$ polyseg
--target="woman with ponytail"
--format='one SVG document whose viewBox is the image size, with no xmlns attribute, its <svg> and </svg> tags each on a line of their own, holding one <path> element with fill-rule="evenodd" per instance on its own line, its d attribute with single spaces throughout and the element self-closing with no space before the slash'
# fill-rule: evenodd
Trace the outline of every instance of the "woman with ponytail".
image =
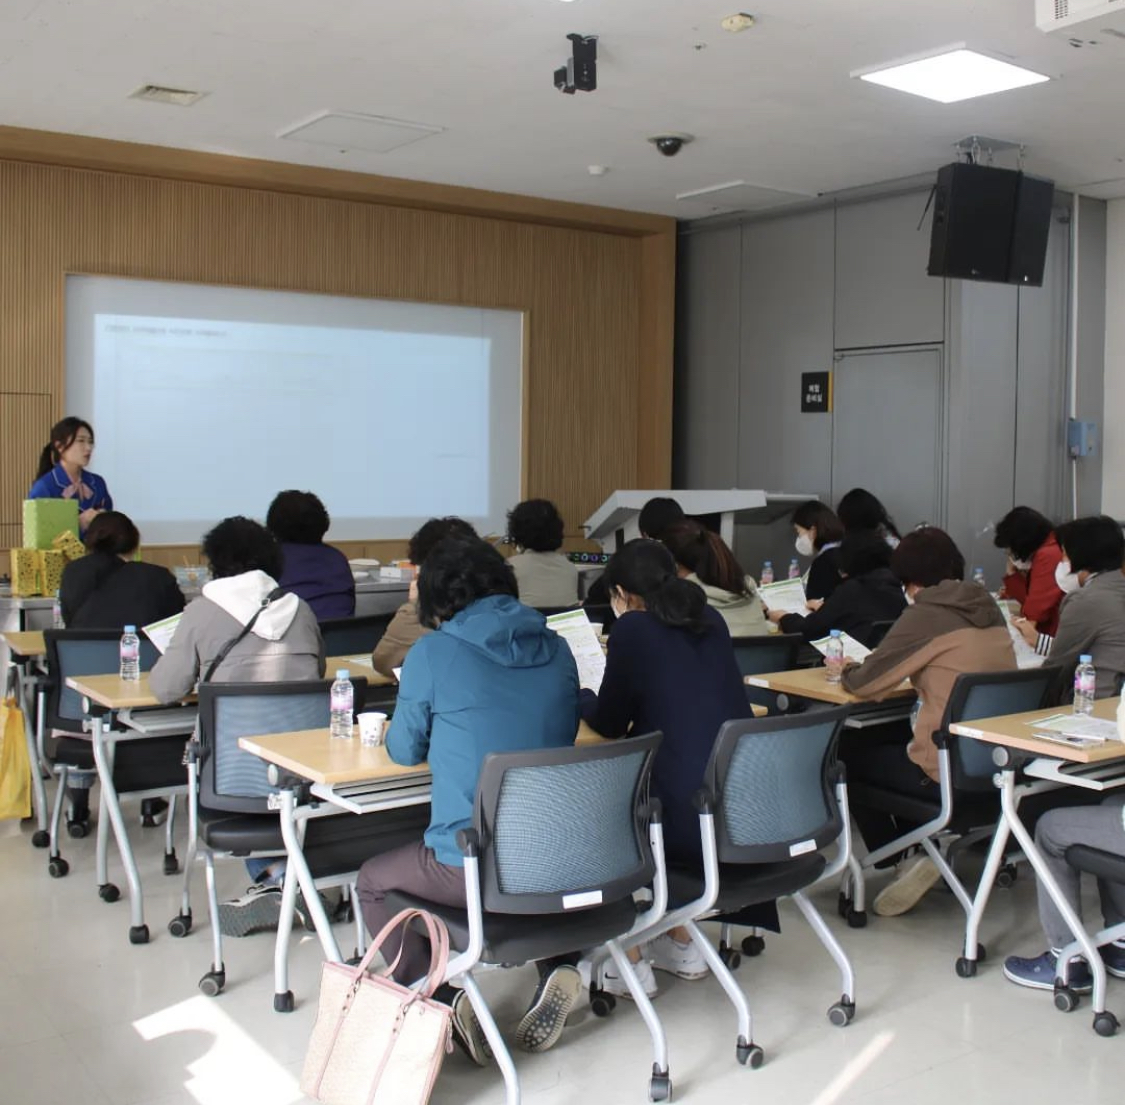
<svg viewBox="0 0 1125 1105">
<path fill-rule="evenodd" d="M 684 519 L 667 526 L 660 539 L 674 557 L 680 577 L 702 588 L 708 605 L 717 610 L 725 622 L 732 637 L 765 634 L 770 631 L 762 603 L 752 579 L 745 574 L 731 550 L 719 535 L 695 520 Z"/>
<path fill-rule="evenodd" d="M 72 416 L 60 420 L 51 430 L 50 439 L 41 452 L 37 476 L 27 495 L 27 499 L 50 498 L 75 499 L 78 504 L 80 531 L 84 534 L 99 512 L 113 510 L 113 503 L 104 479 L 87 469 L 94 448 L 94 434 L 89 422 Z"/>
<path fill-rule="evenodd" d="M 652 793 L 662 802 L 665 849 L 669 863 L 701 869 L 702 855 L 699 820 L 691 798 L 700 786 L 717 732 L 725 721 L 750 716 L 750 708 L 727 628 L 720 614 L 708 605 L 701 587 L 678 576 L 675 560 L 664 544 L 641 538 L 629 542 L 611 558 L 603 574 L 617 621 L 609 640 L 605 673 L 599 693 L 583 691 L 583 714 L 590 727 L 610 739 L 660 730 L 664 735 L 653 766 Z M 636 966 L 648 991 L 656 992 L 650 965 L 689 980 L 707 975 L 706 962 L 685 931 L 675 930 L 652 941 L 643 951 L 647 959 Z M 611 962 L 603 968 L 601 984 L 613 994 L 628 993 Z M 777 928 L 776 912 L 771 905 L 750 923 Z"/>
</svg>

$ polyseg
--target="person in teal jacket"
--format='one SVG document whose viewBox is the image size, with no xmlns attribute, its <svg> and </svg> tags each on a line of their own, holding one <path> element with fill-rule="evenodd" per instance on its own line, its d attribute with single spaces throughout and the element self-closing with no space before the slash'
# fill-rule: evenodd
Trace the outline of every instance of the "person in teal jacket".
<svg viewBox="0 0 1125 1105">
<path fill-rule="evenodd" d="M 418 581 L 419 622 L 434 631 L 418 640 L 405 658 L 395 712 L 385 741 L 390 758 L 401 765 L 429 764 L 432 776 L 431 821 L 422 841 L 368 859 L 359 872 L 357 894 L 369 933 L 377 934 L 392 916 L 384 900 L 389 890 L 403 891 L 444 905 L 466 907 L 463 858 L 456 841 L 458 830 L 469 827 L 480 769 L 487 754 L 564 747 L 574 743 L 579 723 L 580 693 L 576 664 L 567 644 L 548 627 L 543 615 L 519 602 L 514 572 L 498 551 L 478 538 L 450 538 L 437 545 L 422 565 Z M 516 1041 L 529 1050 L 544 1050 L 555 1043 L 583 987 L 574 964 L 562 960 L 540 965 L 540 987 L 516 1031 Z M 465 993 L 445 986 L 436 995 L 453 1006 L 454 1037 L 474 1062 L 484 1065 L 491 1053 Z M 412 931 L 404 934 L 396 979 L 409 985 L 428 968 L 429 952 L 424 937 Z M 382 948 L 389 963 L 398 951 L 396 935 Z"/>
</svg>

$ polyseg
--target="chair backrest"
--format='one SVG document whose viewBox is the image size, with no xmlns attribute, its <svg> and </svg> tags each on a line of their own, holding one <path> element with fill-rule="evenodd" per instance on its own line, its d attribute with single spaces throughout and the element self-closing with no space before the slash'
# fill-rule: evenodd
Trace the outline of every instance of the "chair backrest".
<svg viewBox="0 0 1125 1105">
<path fill-rule="evenodd" d="M 49 686 L 46 710 L 46 722 L 49 728 L 81 733 L 83 717 L 81 695 L 66 685 L 67 677 L 116 674 L 120 671 L 119 647 L 122 631 L 114 629 L 49 629 L 44 631 Z M 155 647 L 145 636 L 140 635 L 140 671 L 150 671 L 159 655 Z"/>
<path fill-rule="evenodd" d="M 318 625 L 325 644 L 327 657 L 356 654 L 371 654 L 393 618 L 393 613 L 386 613 L 325 620 Z"/>
<path fill-rule="evenodd" d="M 593 623 L 602 625 L 604 630 L 616 620 L 611 605 L 607 604 L 584 604 L 584 608 L 587 614 L 588 619 Z"/>
<path fill-rule="evenodd" d="M 703 779 L 714 798 L 714 815 L 718 859 L 722 863 L 748 864 L 782 862 L 822 848 L 840 835 L 843 820 L 835 792 L 837 742 L 849 709 L 835 708 L 789 717 L 732 720 L 721 726 Z"/>
<path fill-rule="evenodd" d="M 948 727 L 954 723 L 1035 710 L 1043 707 L 1059 676 L 1059 668 L 1045 666 L 1040 668 L 1011 671 L 961 674 L 957 679 L 950 694 L 942 724 L 943 735 L 951 751 L 952 782 L 955 789 L 986 792 L 993 792 L 992 778 L 996 770 L 992 757 L 993 745 L 970 738 L 958 737 L 950 733 Z"/>
<path fill-rule="evenodd" d="M 519 914 L 562 913 L 621 900 L 652 881 L 655 866 L 648 836 L 648 792 L 652 761 L 662 735 L 657 733 L 625 740 L 547 750 L 493 754 L 486 757 L 479 779 L 474 811 L 474 826 L 480 838 L 480 870 L 483 907 L 488 912 Z"/>
<path fill-rule="evenodd" d="M 330 710 L 329 680 L 270 683 L 204 683 L 199 688 L 199 741 L 200 747 L 199 804 L 206 809 L 244 813 L 268 813 L 268 796 L 274 789 L 267 780 L 267 762 L 238 746 L 238 738 L 328 727 Z M 367 681 L 353 678 L 356 703 L 362 703 Z"/>
<path fill-rule="evenodd" d="M 737 664 L 743 676 L 792 670 L 796 667 L 798 653 L 804 642 L 801 634 L 786 634 L 778 633 L 736 637 L 732 639 Z"/>
<path fill-rule="evenodd" d="M 880 620 L 878 621 L 873 621 L 868 632 L 866 644 L 868 648 L 873 650 L 879 646 L 882 642 L 890 628 L 895 624 L 895 620 Z"/>
</svg>

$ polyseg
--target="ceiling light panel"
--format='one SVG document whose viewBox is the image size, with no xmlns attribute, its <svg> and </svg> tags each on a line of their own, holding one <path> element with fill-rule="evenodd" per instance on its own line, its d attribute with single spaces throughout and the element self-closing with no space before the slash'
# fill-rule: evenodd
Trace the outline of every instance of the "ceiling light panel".
<svg viewBox="0 0 1125 1105">
<path fill-rule="evenodd" d="M 862 80 L 948 104 L 1049 81 L 1048 76 L 984 55 L 960 46 L 948 49 L 938 54 L 874 69 L 852 73 Z"/>
</svg>

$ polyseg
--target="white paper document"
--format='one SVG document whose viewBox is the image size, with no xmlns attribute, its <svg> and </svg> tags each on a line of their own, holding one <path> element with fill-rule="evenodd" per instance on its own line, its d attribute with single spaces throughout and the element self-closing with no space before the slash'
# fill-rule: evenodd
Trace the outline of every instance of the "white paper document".
<svg viewBox="0 0 1125 1105">
<path fill-rule="evenodd" d="M 182 612 L 142 627 L 144 633 L 162 655 L 166 652 L 182 616 Z"/>
<path fill-rule="evenodd" d="M 1043 731 L 1043 735 L 1058 734 L 1096 744 L 1119 739 L 1116 720 L 1064 713 L 1059 713 L 1042 720 L 1026 723 L 1035 729 Z"/>
<path fill-rule="evenodd" d="M 584 610 L 579 609 L 548 616 L 546 620 L 547 625 L 566 641 L 576 662 L 581 687 L 596 692 L 600 690 L 605 668 L 605 654 L 597 635 Z"/>
<path fill-rule="evenodd" d="M 371 654 L 361 654 L 343 657 L 343 660 L 352 665 L 369 668 L 373 670 L 373 660 Z"/>
<path fill-rule="evenodd" d="M 1044 664 L 1046 657 L 1039 655 L 1032 646 L 1028 644 L 1012 621 L 1018 615 L 1018 605 L 1008 600 L 997 600 L 997 603 L 1004 617 L 1011 640 L 1017 663 L 1017 667 L 1021 670 L 1031 669 L 1040 667 Z"/>
<path fill-rule="evenodd" d="M 846 633 L 842 633 L 841 638 L 844 648 L 845 661 L 852 661 L 861 663 L 871 654 L 872 650 Z M 827 648 L 830 635 L 810 643 L 823 655 L 827 656 Z"/>
<path fill-rule="evenodd" d="M 798 614 L 804 617 L 809 613 L 804 585 L 800 578 L 777 581 L 769 584 L 759 585 L 758 590 L 760 597 L 770 611 Z"/>
</svg>

